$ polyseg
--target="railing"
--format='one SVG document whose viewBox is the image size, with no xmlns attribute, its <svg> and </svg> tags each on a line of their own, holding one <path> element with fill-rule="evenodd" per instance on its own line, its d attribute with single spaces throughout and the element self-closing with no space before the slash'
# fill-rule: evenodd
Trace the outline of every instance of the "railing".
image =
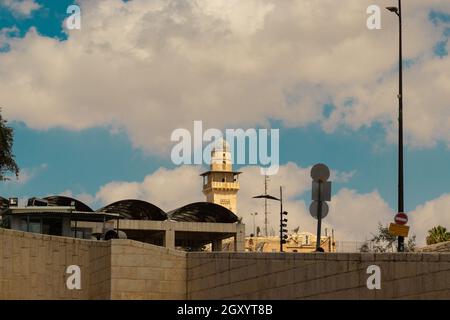
<svg viewBox="0 0 450 320">
<path fill-rule="evenodd" d="M 239 182 L 212 182 L 205 185 L 204 184 L 204 189 L 212 188 L 231 189 L 239 189 L 240 187 Z"/>
<path fill-rule="evenodd" d="M 341 252 L 341 253 L 345 252 L 350 253 L 356 253 L 361 251 L 361 247 L 363 246 L 365 242 L 363 241 L 336 241 L 336 252 Z M 368 250 L 371 251 L 373 250 L 373 244 L 369 241 L 367 242 L 368 246 Z"/>
</svg>

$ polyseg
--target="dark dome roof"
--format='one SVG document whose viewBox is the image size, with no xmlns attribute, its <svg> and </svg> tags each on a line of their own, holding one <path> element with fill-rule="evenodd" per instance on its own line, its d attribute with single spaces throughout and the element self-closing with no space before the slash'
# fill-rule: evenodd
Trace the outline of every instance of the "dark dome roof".
<svg viewBox="0 0 450 320">
<path fill-rule="evenodd" d="M 70 197 L 64 196 L 48 196 L 50 197 L 46 197 L 43 199 L 48 201 L 49 206 L 71 206 L 72 201 L 73 202 L 75 203 L 75 208 L 77 211 L 86 212 L 93 212 L 93 210 L 88 206 L 82 202 L 76 199 Z"/>
<path fill-rule="evenodd" d="M 238 221 L 238 218 L 233 212 L 222 206 L 217 204 L 206 202 L 195 202 L 174 210 L 168 213 L 170 219 L 174 221 L 197 222 L 201 222 L 234 223 Z"/>
<path fill-rule="evenodd" d="M 167 214 L 163 210 L 156 206 L 148 202 L 140 200 L 128 199 L 130 200 L 123 200 L 115 202 L 97 210 L 97 212 L 116 213 L 126 219 L 139 220 L 151 220 L 162 221 L 167 219 Z"/>
<path fill-rule="evenodd" d="M 9 202 L 9 200 L 0 196 L 0 209 L 5 208 L 8 206 Z"/>
</svg>

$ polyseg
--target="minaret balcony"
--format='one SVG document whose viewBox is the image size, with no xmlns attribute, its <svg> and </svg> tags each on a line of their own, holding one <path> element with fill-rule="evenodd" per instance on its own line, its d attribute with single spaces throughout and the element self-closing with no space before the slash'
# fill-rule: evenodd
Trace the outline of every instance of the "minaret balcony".
<svg viewBox="0 0 450 320">
<path fill-rule="evenodd" d="M 206 183 L 203 187 L 203 190 L 212 189 L 234 190 L 239 190 L 240 188 L 239 182 L 212 182 L 207 184 Z"/>
</svg>

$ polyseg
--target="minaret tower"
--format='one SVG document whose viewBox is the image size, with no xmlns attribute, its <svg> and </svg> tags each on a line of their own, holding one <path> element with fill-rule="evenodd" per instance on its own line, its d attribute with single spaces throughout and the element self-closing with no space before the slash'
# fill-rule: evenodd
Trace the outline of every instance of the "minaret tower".
<svg viewBox="0 0 450 320">
<path fill-rule="evenodd" d="M 239 186 L 238 177 L 241 172 L 237 172 L 233 171 L 232 167 L 231 152 L 228 144 L 223 138 L 216 143 L 216 147 L 212 149 L 210 171 L 200 174 L 203 178 L 203 192 L 206 197 L 206 201 L 224 206 L 236 214 L 237 212 L 237 193 L 240 187 Z"/>
</svg>

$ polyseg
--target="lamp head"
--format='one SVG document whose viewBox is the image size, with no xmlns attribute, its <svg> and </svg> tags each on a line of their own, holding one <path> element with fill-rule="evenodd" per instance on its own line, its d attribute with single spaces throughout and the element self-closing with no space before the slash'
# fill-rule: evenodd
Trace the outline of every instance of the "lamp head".
<svg viewBox="0 0 450 320">
<path fill-rule="evenodd" d="M 391 12 L 395 13 L 395 14 L 399 15 L 399 11 L 398 7 L 387 7 L 385 8 Z"/>
</svg>

